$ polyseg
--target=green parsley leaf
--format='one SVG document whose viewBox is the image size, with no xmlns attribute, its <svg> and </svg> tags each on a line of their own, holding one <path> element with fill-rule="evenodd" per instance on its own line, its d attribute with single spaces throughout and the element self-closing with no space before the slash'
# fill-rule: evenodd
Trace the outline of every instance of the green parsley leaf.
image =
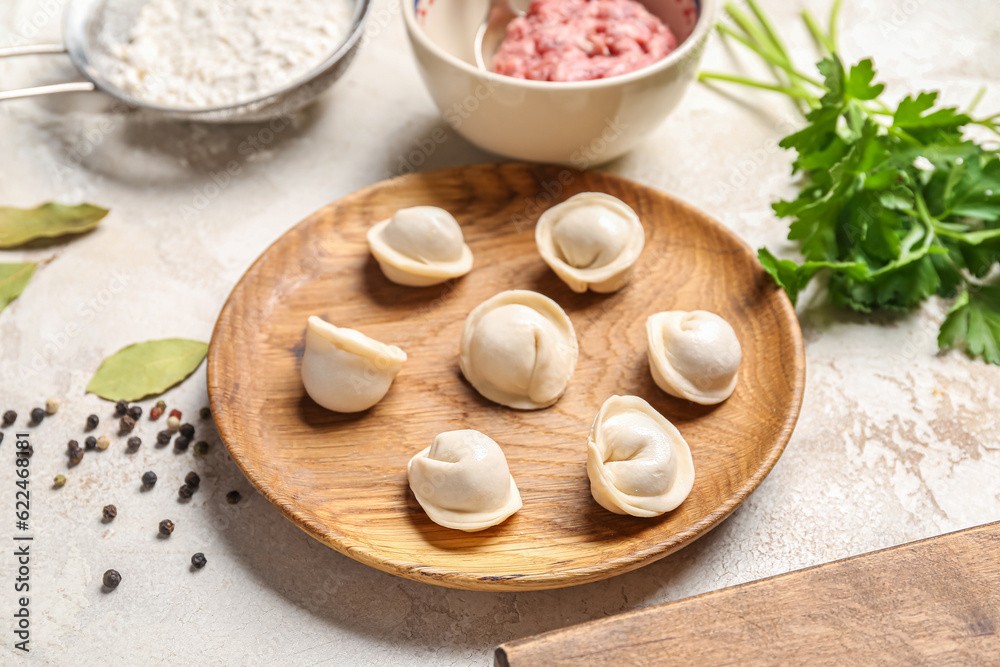
<svg viewBox="0 0 1000 667">
<path fill-rule="evenodd" d="M 967 290 L 962 292 L 949 311 L 939 333 L 938 342 L 940 348 L 963 347 L 971 356 L 980 356 L 990 363 L 1000 365 L 1000 284 L 978 288 L 974 291 Z"/>
<path fill-rule="evenodd" d="M 819 271 L 825 269 L 835 269 L 843 271 L 847 275 L 862 278 L 868 275 L 868 267 L 858 262 L 806 262 L 800 265 L 790 260 L 778 260 L 767 248 L 760 248 L 758 252 L 758 258 L 762 266 L 775 280 L 778 285 L 785 289 L 794 306 L 797 301 L 798 294 Z"/>
<path fill-rule="evenodd" d="M 864 59 L 851 68 L 845 91 L 846 95 L 864 101 L 876 99 L 884 90 L 884 84 L 872 84 L 875 73 L 872 59 Z"/>
</svg>

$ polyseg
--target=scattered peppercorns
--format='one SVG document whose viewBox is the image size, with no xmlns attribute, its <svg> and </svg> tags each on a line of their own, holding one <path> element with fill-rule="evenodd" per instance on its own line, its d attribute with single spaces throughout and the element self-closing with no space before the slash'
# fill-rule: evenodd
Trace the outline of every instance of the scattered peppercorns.
<svg viewBox="0 0 1000 667">
<path fill-rule="evenodd" d="M 45 412 L 50 415 L 53 415 L 57 413 L 61 404 L 60 400 L 56 398 L 50 398 L 46 400 L 45 408 Z"/>
<path fill-rule="evenodd" d="M 68 445 L 67 446 L 70 451 L 77 449 L 79 449 L 79 445 L 78 441 L 72 439 L 68 441 Z"/>
<path fill-rule="evenodd" d="M 125 433 L 129 432 L 133 430 L 135 426 L 135 420 L 130 416 L 126 415 L 120 419 L 119 426 L 120 430 Z"/>
<path fill-rule="evenodd" d="M 169 443 L 172 436 L 172 432 L 168 430 L 164 430 L 157 433 L 156 439 L 158 445 L 165 445 Z"/>
<path fill-rule="evenodd" d="M 157 407 L 163 410 L 165 410 L 167 406 L 167 405 L 164 400 L 161 399 L 156 402 L 155 407 Z"/>
<path fill-rule="evenodd" d="M 155 421 L 159 419 L 162 415 L 165 410 L 157 405 L 151 408 L 149 416 L 151 421 Z"/>
<path fill-rule="evenodd" d="M 64 475 L 60 474 L 54 477 L 53 483 L 55 487 L 61 487 L 65 485 L 67 481 L 67 479 Z"/>
<path fill-rule="evenodd" d="M 127 439 L 127 452 L 133 453 L 137 451 L 140 447 L 142 442 L 139 437 L 134 436 Z"/>
<path fill-rule="evenodd" d="M 179 431 L 181 435 L 186 437 L 190 439 L 194 437 L 195 433 L 195 428 L 189 423 L 185 423 L 179 427 Z"/>
<path fill-rule="evenodd" d="M 190 499 L 193 495 L 196 489 L 187 484 L 183 484 L 179 489 L 178 494 L 180 498 L 185 500 Z"/>
<path fill-rule="evenodd" d="M 174 441 L 174 445 L 176 450 L 181 451 L 185 451 L 188 447 L 190 443 L 190 438 L 186 437 L 180 434 Z"/>
<path fill-rule="evenodd" d="M 197 569 L 201 569 L 207 564 L 207 560 L 203 553 L 197 551 L 191 558 L 191 564 Z"/>
<path fill-rule="evenodd" d="M 169 414 L 169 417 L 173 417 L 177 419 L 179 421 L 182 417 L 182 413 L 180 410 L 176 409 L 172 409 Z"/>
<path fill-rule="evenodd" d="M 86 421 L 87 429 L 92 430 L 98 427 L 100 421 L 98 416 L 96 414 L 92 414 L 88 416 Z"/>
<path fill-rule="evenodd" d="M 227 503 L 232 504 L 236 504 L 240 502 L 241 498 L 241 494 L 237 490 L 233 490 L 226 494 L 226 499 Z"/>
<path fill-rule="evenodd" d="M 15 422 L 17 418 L 17 413 L 13 410 L 9 410 L 4 412 L 2 421 L 4 426 L 9 426 Z"/>
<path fill-rule="evenodd" d="M 203 407 L 200 411 L 200 419 L 205 420 L 211 419 L 212 415 L 211 411 L 209 407 Z"/>
<path fill-rule="evenodd" d="M 124 400 L 120 400 L 116 403 L 115 410 L 115 415 L 120 417 L 126 415 L 128 410 L 128 403 Z"/>
<path fill-rule="evenodd" d="M 97 449 L 102 450 L 107 449 L 110 444 L 110 440 L 105 434 L 97 438 L 96 445 Z"/>
<path fill-rule="evenodd" d="M 122 578 L 119 572 L 113 569 L 108 569 L 103 576 L 103 583 L 107 588 L 112 589 L 116 588 L 121 582 Z"/>
<path fill-rule="evenodd" d="M 37 407 L 32 409 L 30 413 L 32 423 L 38 424 L 42 422 L 46 415 L 45 411 L 41 408 Z"/>
<path fill-rule="evenodd" d="M 168 537 L 174 530 L 175 525 L 170 519 L 164 519 L 159 524 L 159 533 Z"/>
<path fill-rule="evenodd" d="M 200 476 L 196 472 L 192 471 L 185 476 L 185 483 L 190 486 L 196 489 L 200 486 Z"/>
<path fill-rule="evenodd" d="M 137 421 L 141 418 L 143 411 L 141 406 L 137 405 L 133 405 L 129 407 L 127 413 L 133 420 Z"/>
<path fill-rule="evenodd" d="M 97 443 L 97 439 L 92 436 L 88 436 L 85 440 L 85 449 L 92 450 L 96 448 Z"/>
<path fill-rule="evenodd" d="M 179 418 L 172 415 L 168 419 L 167 424 L 168 430 L 173 432 L 179 430 L 181 424 Z"/>
<path fill-rule="evenodd" d="M 197 455 L 203 456 L 207 454 L 209 450 L 209 443 L 205 441 L 197 441 L 194 446 L 194 453 Z"/>
<path fill-rule="evenodd" d="M 0 432 L 0 444 L 2 444 L 4 436 L 4 433 L 2 432 Z"/>
<path fill-rule="evenodd" d="M 156 484 L 157 480 L 156 474 L 152 471 L 146 471 L 142 476 L 142 482 L 144 486 L 148 487 L 152 487 Z"/>
<path fill-rule="evenodd" d="M 104 519 L 110 521 L 114 519 L 117 515 L 117 510 L 115 506 L 108 504 L 103 509 L 103 515 Z"/>
</svg>

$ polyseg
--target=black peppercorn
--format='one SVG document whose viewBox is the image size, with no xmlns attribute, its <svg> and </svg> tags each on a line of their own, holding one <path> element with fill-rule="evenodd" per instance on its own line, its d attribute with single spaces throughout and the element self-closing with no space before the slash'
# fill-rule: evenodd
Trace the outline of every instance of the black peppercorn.
<svg viewBox="0 0 1000 667">
<path fill-rule="evenodd" d="M 30 414 L 32 422 L 36 424 L 42 422 L 46 415 L 45 409 L 37 407 L 32 409 Z"/>
<path fill-rule="evenodd" d="M 127 439 L 127 452 L 133 453 L 138 450 L 141 445 L 142 440 L 138 437 L 134 436 Z"/>
<path fill-rule="evenodd" d="M 133 420 L 138 421 L 141 417 L 143 412 L 142 407 L 137 405 L 134 405 L 128 408 L 127 413 Z"/>
<path fill-rule="evenodd" d="M 151 487 L 155 485 L 157 481 L 157 475 L 152 471 L 146 471 L 142 476 L 142 482 L 144 486 Z"/>
<path fill-rule="evenodd" d="M 0 444 L 2 444 L 4 436 L 4 433 L 2 432 L 0 432 Z"/>
<path fill-rule="evenodd" d="M 200 569 L 204 567 L 207 563 L 207 560 L 203 553 L 199 552 L 194 554 L 191 558 L 191 563 L 195 568 Z"/>
<path fill-rule="evenodd" d="M 181 451 L 185 451 L 188 447 L 190 443 L 190 438 L 182 435 L 179 435 L 174 441 L 174 445 L 177 450 Z"/>
<path fill-rule="evenodd" d="M 132 431 L 135 425 L 135 420 L 127 415 L 122 417 L 119 423 L 120 430 L 125 433 Z"/>
<path fill-rule="evenodd" d="M 183 484 L 179 489 L 178 494 L 181 499 L 190 499 L 193 495 L 196 489 L 187 484 Z"/>
<path fill-rule="evenodd" d="M 194 453 L 202 456 L 207 454 L 209 450 L 209 443 L 205 441 L 197 441 L 194 446 Z"/>
<path fill-rule="evenodd" d="M 97 440 L 94 436 L 88 436 L 85 440 L 85 449 L 92 450 L 96 448 Z"/>
<path fill-rule="evenodd" d="M 195 434 L 195 429 L 190 423 L 186 423 L 181 425 L 179 431 L 182 436 L 189 438 L 193 438 Z"/>
<path fill-rule="evenodd" d="M 99 418 L 96 414 L 92 414 L 87 417 L 86 423 L 89 430 L 96 429 L 99 424 Z"/>
<path fill-rule="evenodd" d="M 75 465 L 81 462 L 84 455 L 84 451 L 76 440 L 70 440 L 68 444 L 68 454 L 71 465 Z"/>
<path fill-rule="evenodd" d="M 3 415 L 3 425 L 8 426 L 12 424 L 16 421 L 17 417 L 17 413 L 12 410 L 7 410 Z"/>
<path fill-rule="evenodd" d="M 205 420 L 211 419 L 212 415 L 211 411 L 209 407 L 203 407 L 200 411 L 200 419 Z"/>
<path fill-rule="evenodd" d="M 109 521 L 114 519 L 117 514 L 117 510 L 115 506 L 108 504 L 103 509 L 103 518 Z"/>
<path fill-rule="evenodd" d="M 159 524 L 159 531 L 161 535 L 169 536 L 173 531 L 175 526 L 173 522 L 169 520 L 162 520 Z"/>
<path fill-rule="evenodd" d="M 185 483 L 195 489 L 199 488 L 200 482 L 200 476 L 196 472 L 192 471 L 185 476 Z"/>
<path fill-rule="evenodd" d="M 127 402 L 123 400 L 119 400 L 116 405 L 115 410 L 115 416 L 124 416 L 128 410 L 128 406 Z"/>
<path fill-rule="evenodd" d="M 240 502 L 241 498 L 241 494 L 237 490 L 233 490 L 226 494 L 226 499 L 227 503 L 232 504 L 236 504 Z"/>
<path fill-rule="evenodd" d="M 115 569 L 108 569 L 103 576 L 103 583 L 107 588 L 112 589 L 116 588 L 121 583 L 122 577 Z"/>
<path fill-rule="evenodd" d="M 169 443 L 172 436 L 172 432 L 168 430 L 164 430 L 157 433 L 156 439 L 158 445 L 165 445 Z"/>
</svg>

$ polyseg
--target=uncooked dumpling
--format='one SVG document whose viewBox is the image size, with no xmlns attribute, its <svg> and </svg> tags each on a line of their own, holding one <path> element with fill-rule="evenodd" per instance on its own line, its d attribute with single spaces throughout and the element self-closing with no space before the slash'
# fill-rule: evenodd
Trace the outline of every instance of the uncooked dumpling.
<svg viewBox="0 0 1000 667">
<path fill-rule="evenodd" d="M 457 430 L 439 434 L 431 446 L 421 451 L 410 460 L 407 471 L 410 486 L 417 500 L 432 521 L 445 527 L 470 532 L 479 531 L 502 522 L 522 507 L 522 501 L 502 450 L 496 442 L 481 432 L 473 430 Z"/>
<path fill-rule="evenodd" d="M 302 361 L 302 378 L 306 391 L 312 399 L 325 408 L 338 412 L 357 412 L 370 408 L 384 397 L 408 356 L 400 348 L 374 340 L 356 330 L 334 326 L 313 315 L 308 320 L 304 355 Z"/>
<path fill-rule="evenodd" d="M 655 314 L 647 319 L 648 357 L 652 375 L 657 385 L 669 394 L 705 405 L 717 404 L 727 399 L 735 389 L 742 354 L 740 344 L 731 325 L 718 315 L 705 311 L 670 311 Z"/>
<path fill-rule="evenodd" d="M 612 396 L 602 406 L 594 422 L 589 436 L 587 469 L 593 497 L 604 508 L 614 513 L 645 517 L 658 516 L 679 506 L 689 494 L 693 486 L 694 468 L 688 444 L 673 425 L 643 399 L 633 396 Z"/>
<path fill-rule="evenodd" d="M 467 316 L 460 349 L 460 367 L 467 380 L 486 398 L 506 406 L 519 409 L 539 409 L 554 404 L 563 393 L 575 369 L 578 353 L 577 339 L 570 319 L 558 304 L 544 295 L 525 290 L 510 290 L 498 294 L 479 305 Z"/>
<path fill-rule="evenodd" d="M 461 228 L 453 216 L 441 208 L 430 206 L 418 206 L 401 209 L 390 218 L 372 226 L 367 233 L 369 248 L 386 277 L 394 283 L 410 286 L 427 286 L 441 283 L 468 273 L 472 268 L 473 256 L 470 248 L 465 243 Z"/>
<path fill-rule="evenodd" d="M 543 259 L 574 292 L 582 293 L 589 289 L 599 293 L 615 292 L 629 281 L 634 266 L 644 246 L 645 236 L 643 227 L 638 217 L 630 207 L 619 199 L 603 193 L 588 192 L 579 194 L 547 210 L 540 218 L 536 226 L 536 244 Z"/>
</svg>

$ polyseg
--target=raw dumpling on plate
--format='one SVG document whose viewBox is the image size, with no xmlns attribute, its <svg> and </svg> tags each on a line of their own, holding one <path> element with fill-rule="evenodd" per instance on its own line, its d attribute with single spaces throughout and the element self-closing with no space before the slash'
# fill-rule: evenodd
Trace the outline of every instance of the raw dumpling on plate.
<svg viewBox="0 0 1000 667">
<path fill-rule="evenodd" d="M 730 397 L 735 388 L 742 355 L 740 343 L 731 325 L 718 315 L 705 311 L 668 311 L 652 315 L 647 320 L 648 357 L 652 375 L 656 384 L 668 394 L 704 405 L 718 404 Z"/>
<path fill-rule="evenodd" d="M 528 410 L 544 408 L 556 402 L 563 393 L 575 369 L 578 355 L 578 344 L 573 326 L 569 318 L 558 304 L 542 294 L 525 290 L 509 290 L 495 295 L 475 308 L 467 317 L 460 346 L 460 367 L 464 375 L 477 391 L 488 399 L 509 407 Z"/>
<path fill-rule="evenodd" d="M 604 293 L 617 291 L 627 283 L 644 246 L 645 236 L 643 227 L 636 213 L 625 202 L 604 193 L 587 192 L 576 195 L 544 212 L 537 223 L 535 233 L 537 247 L 543 259 L 574 292 L 584 293 L 588 288 L 595 292 Z"/>
<path fill-rule="evenodd" d="M 445 432 L 438 435 L 431 446 L 416 454 L 410 461 L 407 469 L 409 484 L 418 502 L 432 521 L 445 527 L 470 532 L 480 531 L 504 521 L 522 507 L 522 501 L 502 450 L 496 442 L 481 432 L 469 429 Z"/>
<path fill-rule="evenodd" d="M 612 396 L 602 406 L 594 422 L 589 436 L 587 469 L 593 497 L 603 507 L 611 512 L 641 517 L 653 517 L 675 509 L 687 498 L 693 486 L 694 468 L 689 446 L 676 428 L 643 399 L 633 396 Z"/>
<path fill-rule="evenodd" d="M 470 247 L 465 244 L 461 228 L 453 216 L 443 209 L 431 206 L 418 206 L 398 210 L 391 218 L 378 223 L 371 227 L 367 233 L 368 246 L 384 274 L 390 281 L 407 286 L 426 286 L 438 284 L 466 274 L 472 269 L 473 257 Z"/>
<path fill-rule="evenodd" d="M 379 342 L 353 329 L 337 327 L 313 315 L 308 321 L 301 371 L 303 383 L 309 396 L 320 405 L 332 411 L 348 413 L 365 410 L 377 404 L 385 395 L 408 356 L 398 347 Z"/>
</svg>

